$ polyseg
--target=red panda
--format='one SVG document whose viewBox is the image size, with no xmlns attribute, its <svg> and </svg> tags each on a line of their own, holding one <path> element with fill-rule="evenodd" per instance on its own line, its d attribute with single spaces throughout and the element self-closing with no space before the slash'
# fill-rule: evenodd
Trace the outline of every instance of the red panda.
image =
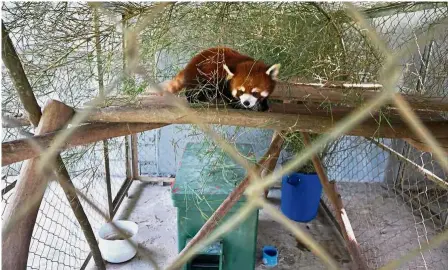
<svg viewBox="0 0 448 270">
<path fill-rule="evenodd" d="M 193 102 L 194 97 L 201 101 L 209 101 L 211 92 L 216 99 L 219 94 L 223 100 L 234 108 L 240 108 L 261 111 L 265 111 L 269 109 L 267 99 L 271 94 L 275 88 L 280 66 L 279 64 L 268 66 L 264 63 L 242 54 L 232 49 L 224 47 L 217 47 L 204 50 L 192 58 L 185 68 L 178 73 L 174 78 L 161 84 L 162 89 L 175 94 L 185 88 L 188 101 Z"/>
</svg>

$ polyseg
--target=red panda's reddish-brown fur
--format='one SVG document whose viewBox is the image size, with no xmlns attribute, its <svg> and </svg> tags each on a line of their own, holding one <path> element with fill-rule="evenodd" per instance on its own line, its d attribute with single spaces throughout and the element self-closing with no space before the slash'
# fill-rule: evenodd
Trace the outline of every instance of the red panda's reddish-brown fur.
<svg viewBox="0 0 448 270">
<path fill-rule="evenodd" d="M 256 103 L 266 102 L 266 98 L 274 91 L 279 65 L 268 66 L 261 61 L 257 61 L 232 49 L 224 47 L 217 47 L 204 50 L 192 58 L 185 68 L 178 73 L 173 79 L 162 84 L 163 89 L 172 93 L 177 93 L 183 89 L 196 89 L 205 83 L 213 83 L 225 81 L 224 94 L 229 97 L 237 101 L 246 102 L 252 106 Z M 249 100 L 243 101 L 243 97 Z"/>
</svg>

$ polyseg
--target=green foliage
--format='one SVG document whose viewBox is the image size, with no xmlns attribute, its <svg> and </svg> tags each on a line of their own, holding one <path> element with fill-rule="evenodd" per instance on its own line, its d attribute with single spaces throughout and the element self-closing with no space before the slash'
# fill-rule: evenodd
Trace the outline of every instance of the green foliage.
<svg viewBox="0 0 448 270">
<path fill-rule="evenodd" d="M 130 96 L 136 96 L 139 94 L 143 93 L 145 89 L 149 86 L 149 83 L 145 81 L 139 82 L 136 79 L 132 78 L 125 78 L 123 81 L 123 93 Z"/>
<path fill-rule="evenodd" d="M 142 60 L 158 76 L 169 77 L 187 62 L 190 57 L 203 49 L 216 46 L 228 46 L 269 64 L 281 63 L 280 79 L 299 78 L 304 81 L 339 80 L 359 81 L 359 71 L 377 74 L 378 58 L 362 33 L 353 27 L 355 26 L 337 4 L 295 3 L 281 3 L 277 2 L 255 3 L 215 3 L 189 3 L 175 5 L 164 13 L 155 23 L 147 28 L 142 35 Z M 156 57 L 162 51 L 170 56 L 168 62 L 160 55 Z M 350 54 L 355 56 L 348 59 Z"/>
</svg>

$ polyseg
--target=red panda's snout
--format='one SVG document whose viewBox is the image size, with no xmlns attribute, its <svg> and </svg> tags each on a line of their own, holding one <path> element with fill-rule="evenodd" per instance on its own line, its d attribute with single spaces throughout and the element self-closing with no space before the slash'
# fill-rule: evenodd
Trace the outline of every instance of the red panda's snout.
<svg viewBox="0 0 448 270">
<path fill-rule="evenodd" d="M 237 88 L 232 90 L 232 96 L 236 98 L 244 108 L 252 108 L 260 102 L 267 98 L 270 94 L 270 93 L 269 89 L 265 90 L 263 90 L 257 87 L 255 87 L 248 91 L 246 90 L 245 86 L 241 86 Z"/>
</svg>

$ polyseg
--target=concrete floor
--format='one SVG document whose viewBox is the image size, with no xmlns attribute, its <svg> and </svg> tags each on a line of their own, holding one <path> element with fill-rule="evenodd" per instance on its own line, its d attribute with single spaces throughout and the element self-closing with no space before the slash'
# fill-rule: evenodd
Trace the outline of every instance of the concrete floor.
<svg viewBox="0 0 448 270">
<path fill-rule="evenodd" d="M 138 241 L 140 245 L 145 247 L 151 251 L 156 262 L 161 269 L 165 269 L 177 253 L 177 238 L 176 209 L 171 202 L 170 187 L 137 182 L 130 189 L 129 196 L 122 205 L 116 219 L 127 219 L 136 222 L 139 226 Z M 257 264 L 256 269 L 268 269 L 261 263 L 261 250 L 263 245 L 275 245 L 279 251 L 279 257 L 278 266 L 270 269 L 326 269 L 319 259 L 310 252 L 298 245 L 295 237 L 281 225 L 274 221 L 262 211 L 260 211 L 257 245 Z M 315 237 L 319 239 L 320 243 L 327 248 L 334 257 L 340 261 L 346 260 L 347 256 L 336 240 L 332 227 L 326 223 L 324 219 L 320 214 L 317 219 L 309 223 L 300 225 Z M 119 264 L 107 264 L 107 269 L 125 270 L 130 269 L 154 269 L 154 267 L 138 253 L 135 257 L 127 262 Z M 270 190 L 269 200 L 279 207 L 280 190 Z M 91 260 L 87 269 L 94 269 L 93 260 Z"/>
<path fill-rule="evenodd" d="M 354 183 L 338 183 L 338 189 L 342 197 L 349 217 L 356 236 L 367 262 L 372 269 L 376 269 L 390 261 L 404 255 L 409 251 L 417 248 L 437 234 L 433 229 L 431 218 L 423 221 L 411 212 L 410 207 L 395 195 L 385 190 L 378 184 Z M 137 182 L 131 187 L 128 198 L 124 201 L 116 219 L 129 219 L 139 224 L 138 243 L 152 252 L 153 257 L 160 268 L 164 269 L 173 259 L 177 253 L 177 237 L 176 210 L 173 206 L 170 194 L 170 187 Z M 279 265 L 272 269 L 326 269 L 318 258 L 298 244 L 296 240 L 289 231 L 273 220 L 264 212 L 260 210 L 257 244 L 257 264 L 256 269 L 267 269 L 261 262 L 261 248 L 265 245 L 275 245 L 279 251 Z M 341 247 L 341 241 L 334 232 L 333 228 L 321 212 L 316 219 L 309 223 L 299 225 L 310 234 L 339 262 L 342 269 L 350 269 L 350 264 L 345 249 Z M 428 252 L 424 252 L 410 261 L 398 269 L 448 269 L 448 242 Z M 123 270 L 128 269 L 154 269 L 154 267 L 138 253 L 132 260 L 121 264 L 107 264 L 107 269 Z M 271 190 L 269 194 L 269 200 L 279 208 L 280 190 Z M 87 269 L 95 269 L 92 259 Z"/>
</svg>

